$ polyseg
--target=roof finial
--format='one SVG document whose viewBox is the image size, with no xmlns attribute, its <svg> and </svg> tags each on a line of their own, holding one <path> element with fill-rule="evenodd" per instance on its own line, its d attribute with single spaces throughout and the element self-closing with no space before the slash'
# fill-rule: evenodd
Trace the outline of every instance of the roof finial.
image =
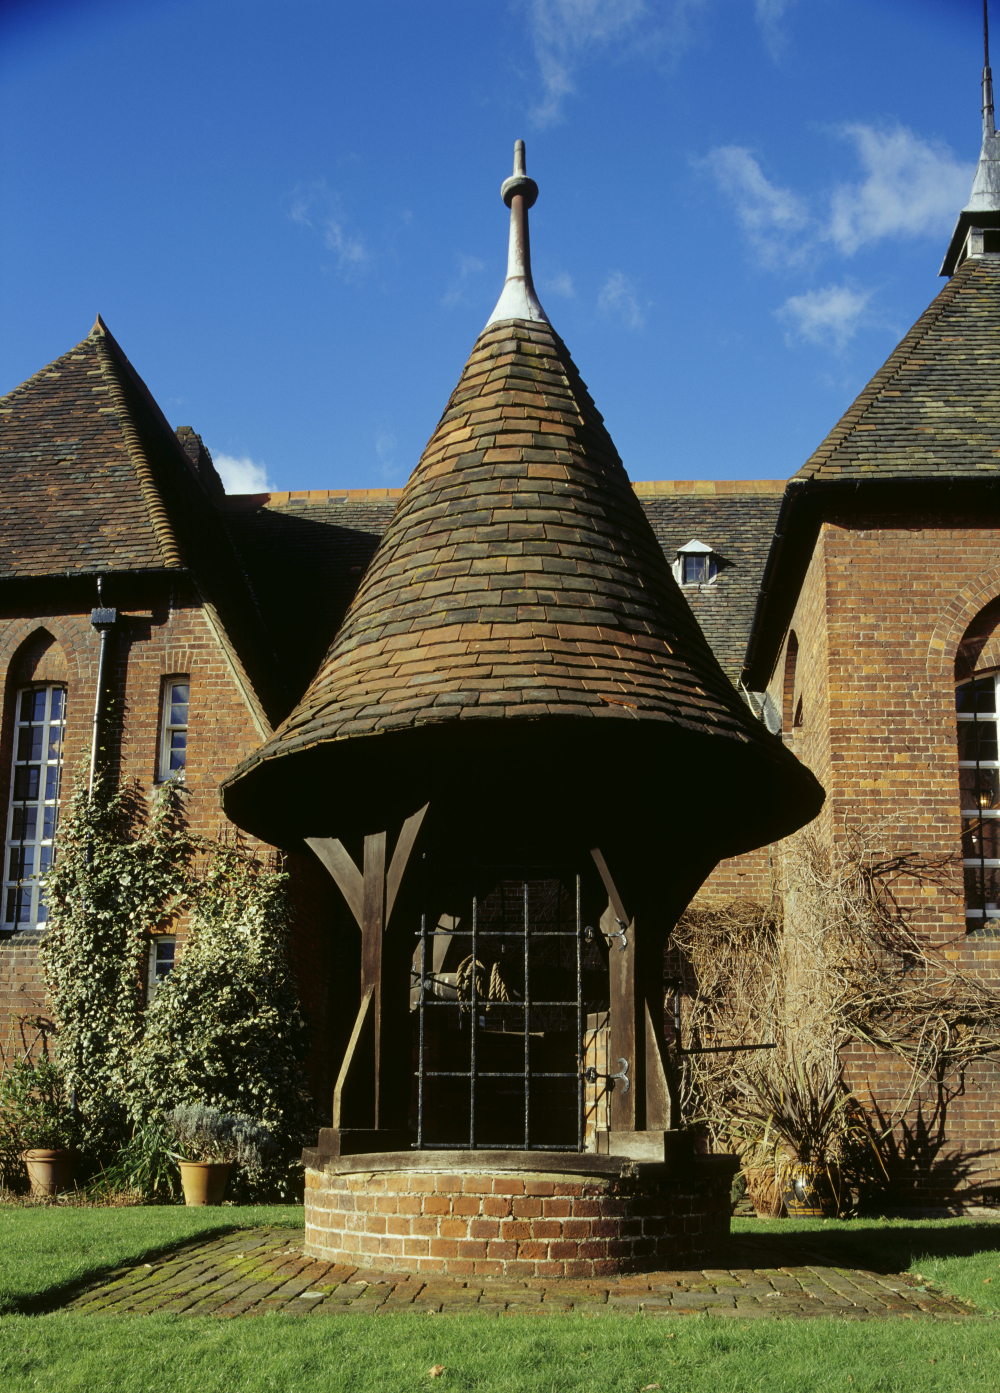
<svg viewBox="0 0 1000 1393">
<path fill-rule="evenodd" d="M 515 142 L 513 175 L 504 181 L 501 188 L 502 199 L 511 211 L 507 276 L 500 298 L 486 325 L 509 319 L 521 319 L 549 322 L 537 298 L 531 277 L 528 210 L 536 201 L 538 194 L 537 183 L 526 175 L 525 146 L 523 139 Z"/>
<path fill-rule="evenodd" d="M 983 0 L 984 46 L 984 66 L 982 82 L 983 90 L 983 127 L 984 135 L 995 135 L 993 92 L 989 55 L 988 16 L 987 0 Z"/>
</svg>

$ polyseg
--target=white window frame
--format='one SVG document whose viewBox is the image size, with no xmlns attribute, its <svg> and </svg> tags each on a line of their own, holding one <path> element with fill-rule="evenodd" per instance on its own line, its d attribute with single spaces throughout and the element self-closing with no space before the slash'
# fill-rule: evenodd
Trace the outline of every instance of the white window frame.
<svg viewBox="0 0 1000 1393">
<path fill-rule="evenodd" d="M 190 676 L 176 675 L 165 680 L 163 687 L 161 725 L 158 762 L 158 781 L 163 782 L 173 777 L 183 780 L 185 776 L 190 708 Z M 179 686 L 187 687 L 187 699 L 184 704 L 186 718 L 183 724 L 171 722 L 172 710 L 175 704 L 173 698 L 174 689 Z M 184 762 L 178 769 L 171 769 L 171 757 L 173 753 L 173 735 L 182 731 L 185 737 Z"/>
<path fill-rule="evenodd" d="M 38 877 L 52 862 L 57 828 L 66 722 L 66 685 L 34 683 L 18 689 L 15 701 L 11 778 L 5 833 L 0 929 L 8 932 L 42 927 L 48 917 Z M 38 756 L 21 758 L 24 732 L 41 731 Z M 25 698 L 30 694 L 43 695 L 41 718 L 24 720 Z M 35 798 L 27 795 L 31 768 L 39 769 Z"/>
<path fill-rule="evenodd" d="M 711 547 L 694 538 L 678 550 L 672 569 L 678 585 L 689 589 L 714 584 L 718 571 L 718 559 Z M 702 580 L 687 580 L 685 573 L 687 560 L 696 558 L 705 561 L 706 577 Z"/>
<path fill-rule="evenodd" d="M 979 757 L 981 746 L 978 736 L 973 736 L 977 758 L 959 760 L 959 770 L 978 770 L 974 784 L 975 806 L 966 806 L 971 800 L 960 796 L 962 823 L 963 871 L 979 871 L 981 877 L 978 904 L 970 902 L 968 891 L 964 888 L 967 931 L 973 931 L 991 926 L 1000 931 L 1000 898 L 993 902 L 986 898 L 985 872 L 993 871 L 1000 880 L 1000 858 L 964 854 L 977 844 L 983 850 L 982 824 L 992 823 L 1000 839 L 1000 758 L 990 759 Z M 956 721 L 960 732 L 963 725 L 993 726 L 993 746 L 1000 737 L 1000 671 L 982 675 L 956 685 L 956 708 L 959 702 L 959 693 L 974 686 L 978 690 L 993 687 L 993 711 L 956 712 Z"/>
<path fill-rule="evenodd" d="M 173 935 L 154 935 L 149 942 L 147 977 L 147 1000 L 151 1000 L 159 986 L 172 971 L 176 961 L 177 938 Z M 167 956 L 163 950 L 168 948 L 172 949 L 169 959 L 169 966 L 166 966 Z M 161 966 L 165 966 L 165 970 L 161 973 L 156 970 Z"/>
</svg>

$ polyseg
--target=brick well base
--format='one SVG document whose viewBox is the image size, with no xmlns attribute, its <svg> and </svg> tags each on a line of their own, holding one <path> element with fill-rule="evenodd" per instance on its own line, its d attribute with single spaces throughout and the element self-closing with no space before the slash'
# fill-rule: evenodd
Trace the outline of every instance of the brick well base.
<svg viewBox="0 0 1000 1393">
<path fill-rule="evenodd" d="M 306 1251 L 314 1257 L 376 1270 L 515 1277 L 599 1276 L 677 1266 L 726 1244 L 730 1228 L 730 1189 L 737 1162 L 728 1156 L 700 1157 L 678 1169 L 605 1158 L 521 1153 L 525 1166 L 511 1169 L 511 1153 L 503 1153 L 503 1169 L 477 1154 L 475 1168 L 468 1153 L 433 1158 L 429 1153 L 349 1157 L 323 1163 L 312 1153 L 315 1164 L 307 1165 L 305 1195 Z"/>
</svg>

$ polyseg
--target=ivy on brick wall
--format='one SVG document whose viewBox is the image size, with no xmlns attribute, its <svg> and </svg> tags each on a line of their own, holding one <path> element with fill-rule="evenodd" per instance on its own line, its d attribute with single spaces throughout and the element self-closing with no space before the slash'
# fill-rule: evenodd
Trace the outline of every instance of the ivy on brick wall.
<svg viewBox="0 0 1000 1393">
<path fill-rule="evenodd" d="M 200 1103 L 261 1121 L 281 1149 L 266 1174 L 256 1180 L 253 1190 L 289 1195 L 292 1177 L 288 1170 L 304 1143 L 315 1139 L 317 1121 L 301 1068 L 308 1049 L 308 1032 L 288 965 L 287 940 L 290 917 L 287 874 L 267 869 L 232 846 L 213 844 L 204 857 L 203 873 L 190 891 L 191 929 L 178 964 L 158 989 L 148 1009 L 134 1065 L 135 1095 L 148 1110 L 169 1098 L 171 1105 Z"/>
<path fill-rule="evenodd" d="M 40 953 L 56 1024 L 55 1056 L 79 1107 L 86 1148 L 94 1164 L 109 1165 L 121 1147 L 174 1106 L 201 1103 L 260 1120 L 276 1140 L 278 1158 L 266 1177 L 257 1176 L 256 1193 L 289 1193 L 287 1164 L 317 1125 L 302 1069 L 309 1038 L 286 957 L 290 920 L 287 876 L 237 848 L 192 835 L 184 825 L 182 786 L 167 782 L 149 805 L 138 786 L 115 787 L 100 779 L 91 794 L 79 787 L 59 828 L 58 859 L 44 880 L 50 918 Z M 177 964 L 147 1006 L 144 971 L 151 934 L 173 926 L 182 913 L 189 926 Z"/>
<path fill-rule="evenodd" d="M 167 783 L 149 808 L 136 785 L 115 788 L 105 779 L 97 779 L 91 796 L 81 780 L 60 825 L 57 860 L 44 880 L 49 924 L 39 952 L 57 1027 L 56 1058 L 79 1107 L 90 1149 L 102 1153 L 119 1138 L 135 1108 L 134 1057 L 143 1032 L 144 998 L 143 968 L 149 933 L 186 905 L 190 892 L 193 845 L 183 826 L 177 788 Z"/>
</svg>

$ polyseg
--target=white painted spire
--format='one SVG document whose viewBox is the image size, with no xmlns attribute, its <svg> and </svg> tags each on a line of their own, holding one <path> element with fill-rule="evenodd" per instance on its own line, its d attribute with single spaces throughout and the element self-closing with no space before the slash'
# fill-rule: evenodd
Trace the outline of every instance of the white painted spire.
<svg viewBox="0 0 1000 1393">
<path fill-rule="evenodd" d="M 982 255 L 987 244 L 983 236 L 984 229 L 1000 227 L 1000 137 L 996 132 L 991 68 L 989 60 L 987 0 L 983 0 L 984 44 L 984 64 L 982 76 L 982 108 L 983 138 L 981 152 L 969 199 L 961 212 L 941 269 L 940 275 L 952 275 L 966 257 Z"/>
<path fill-rule="evenodd" d="M 501 193 L 504 202 L 511 210 L 507 275 L 501 295 L 485 327 L 495 322 L 512 319 L 519 319 L 549 322 L 537 298 L 531 277 L 528 210 L 536 201 L 538 193 L 537 183 L 526 175 L 524 140 L 518 140 L 515 144 L 513 175 L 502 183 Z"/>
</svg>

